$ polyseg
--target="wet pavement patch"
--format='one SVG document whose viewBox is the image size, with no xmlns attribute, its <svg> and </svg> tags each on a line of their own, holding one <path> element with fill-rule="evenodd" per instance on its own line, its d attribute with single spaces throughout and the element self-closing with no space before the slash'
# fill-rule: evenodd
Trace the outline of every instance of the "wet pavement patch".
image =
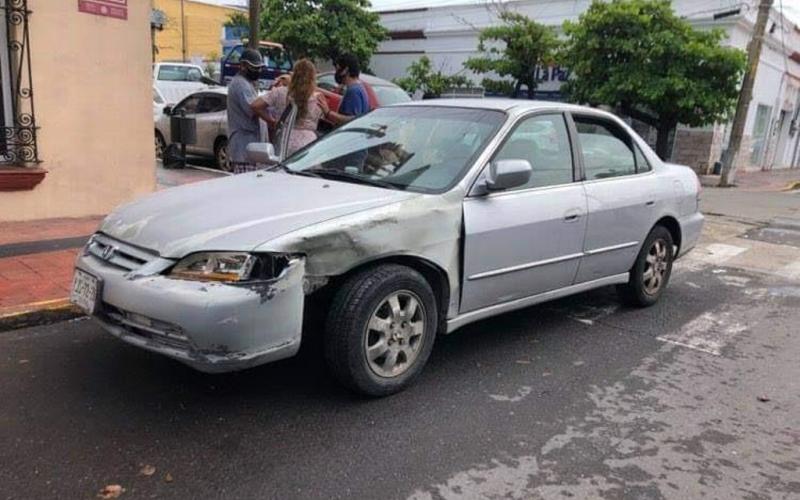
<svg viewBox="0 0 800 500">
<path fill-rule="evenodd" d="M 800 248 L 800 220 L 785 218 L 780 218 L 772 221 L 766 226 L 755 228 L 748 231 L 743 235 L 743 238 L 775 244 L 786 245 Z"/>
</svg>

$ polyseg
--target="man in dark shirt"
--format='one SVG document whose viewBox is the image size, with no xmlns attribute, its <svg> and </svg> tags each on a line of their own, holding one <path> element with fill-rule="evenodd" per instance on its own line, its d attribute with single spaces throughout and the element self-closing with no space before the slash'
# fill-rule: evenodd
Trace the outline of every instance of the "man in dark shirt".
<svg viewBox="0 0 800 500">
<path fill-rule="evenodd" d="M 357 58 L 351 54 L 345 54 L 337 58 L 335 65 L 335 78 L 337 83 L 345 86 L 345 91 L 338 111 L 328 110 L 325 117 L 331 122 L 335 124 L 341 124 L 349 121 L 370 111 L 370 107 L 368 95 L 363 84 L 359 79 L 360 73 L 360 65 Z"/>
</svg>

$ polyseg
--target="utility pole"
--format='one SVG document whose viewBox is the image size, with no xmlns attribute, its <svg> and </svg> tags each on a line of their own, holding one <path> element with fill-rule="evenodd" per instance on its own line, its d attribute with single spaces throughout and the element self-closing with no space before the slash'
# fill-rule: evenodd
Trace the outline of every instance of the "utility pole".
<svg viewBox="0 0 800 500">
<path fill-rule="evenodd" d="M 260 33 L 260 8 L 261 0 L 249 0 L 249 36 L 248 47 L 254 49 L 258 49 Z"/>
<path fill-rule="evenodd" d="M 749 106 L 752 99 L 753 88 L 759 62 L 767 23 L 773 0 L 760 0 L 757 17 L 752 38 L 748 46 L 748 53 L 747 64 L 733 122 L 729 145 L 722 157 L 722 167 L 719 187 L 728 187 L 733 185 L 736 168 L 736 160 L 740 148 Z"/>
<path fill-rule="evenodd" d="M 182 62 L 187 63 L 187 53 L 186 42 L 185 25 L 184 4 L 184 0 L 180 0 L 181 29 L 181 42 L 182 58 Z"/>
</svg>

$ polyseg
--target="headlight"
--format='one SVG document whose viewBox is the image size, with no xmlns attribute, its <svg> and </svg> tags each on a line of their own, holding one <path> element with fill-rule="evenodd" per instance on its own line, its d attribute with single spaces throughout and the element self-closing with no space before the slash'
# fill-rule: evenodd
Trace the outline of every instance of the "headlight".
<svg viewBox="0 0 800 500">
<path fill-rule="evenodd" d="M 289 262 L 289 257 L 284 255 L 256 254 L 237 252 L 202 252 L 189 255 L 178 262 L 168 273 L 169 277 L 180 279 L 204 281 L 239 282 L 270 279 L 277 277 Z"/>
</svg>

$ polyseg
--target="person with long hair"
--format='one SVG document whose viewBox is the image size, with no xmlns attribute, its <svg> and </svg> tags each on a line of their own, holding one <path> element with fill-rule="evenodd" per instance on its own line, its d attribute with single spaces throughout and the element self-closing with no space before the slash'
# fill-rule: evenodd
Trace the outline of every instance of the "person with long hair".
<svg viewBox="0 0 800 500">
<path fill-rule="evenodd" d="M 298 111 L 294 126 L 290 133 L 287 150 L 287 156 L 304 147 L 317 139 L 317 128 L 320 120 L 327 110 L 325 106 L 324 99 L 316 87 L 316 69 L 313 63 L 307 59 L 301 59 L 295 63 L 288 86 L 277 87 L 270 91 L 264 98 L 267 104 L 268 108 L 275 111 L 275 115 L 280 116 L 289 102 L 294 103 Z"/>
</svg>

